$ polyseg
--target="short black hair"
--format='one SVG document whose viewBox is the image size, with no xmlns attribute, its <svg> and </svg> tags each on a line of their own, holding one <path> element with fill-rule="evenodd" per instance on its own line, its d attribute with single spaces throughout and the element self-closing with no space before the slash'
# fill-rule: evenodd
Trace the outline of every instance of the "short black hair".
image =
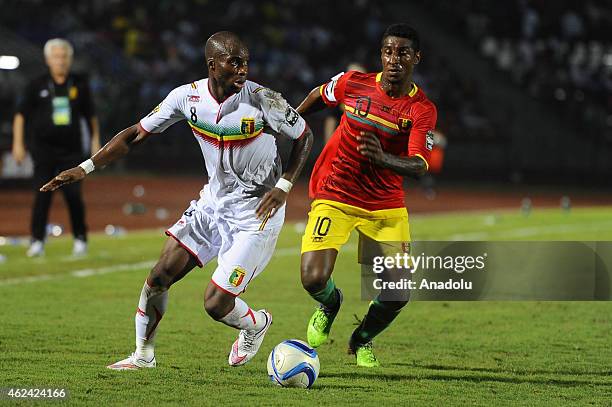
<svg viewBox="0 0 612 407">
<path fill-rule="evenodd" d="M 384 33 L 382 38 L 382 42 L 384 42 L 385 38 L 389 36 L 393 36 L 398 37 L 409 39 L 411 42 L 412 47 L 415 52 L 420 50 L 420 41 L 418 33 L 414 28 L 405 23 L 396 23 L 388 26 Z"/>
</svg>

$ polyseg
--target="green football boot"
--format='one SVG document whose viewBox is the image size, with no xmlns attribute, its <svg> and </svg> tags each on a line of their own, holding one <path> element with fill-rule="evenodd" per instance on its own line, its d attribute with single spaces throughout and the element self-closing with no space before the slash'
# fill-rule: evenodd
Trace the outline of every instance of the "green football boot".
<svg viewBox="0 0 612 407">
<path fill-rule="evenodd" d="M 310 346 L 314 348 L 318 347 L 327 341 L 333 322 L 339 311 L 343 298 L 341 290 L 336 288 L 338 296 L 338 303 L 335 309 L 331 310 L 321 304 L 317 310 L 315 311 L 310 320 L 307 329 L 307 339 Z"/>
<path fill-rule="evenodd" d="M 354 354 L 356 357 L 357 366 L 371 368 L 380 366 L 380 363 L 377 359 L 373 352 L 372 347 L 372 343 L 371 341 L 365 344 L 359 344 L 353 341 L 352 336 L 349 341 L 349 345 L 348 354 Z"/>
</svg>

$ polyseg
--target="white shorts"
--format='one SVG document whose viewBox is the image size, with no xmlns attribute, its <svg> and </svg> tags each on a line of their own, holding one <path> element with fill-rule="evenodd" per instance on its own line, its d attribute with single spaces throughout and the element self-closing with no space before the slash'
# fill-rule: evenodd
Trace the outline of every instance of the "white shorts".
<svg viewBox="0 0 612 407">
<path fill-rule="evenodd" d="M 218 287 L 231 295 L 236 296 L 245 291 L 251 280 L 261 273 L 272 257 L 284 217 L 284 207 L 273 216 L 274 222 L 265 219 L 261 221 L 259 228 L 254 230 L 244 229 L 237 225 L 231 225 L 227 222 L 214 216 L 214 210 L 208 205 L 204 199 L 192 202 L 181 218 L 171 227 L 166 231 L 166 235 L 173 238 L 195 258 L 201 268 L 214 258 L 218 256 L 218 265 L 212 276 L 212 282 Z"/>
</svg>

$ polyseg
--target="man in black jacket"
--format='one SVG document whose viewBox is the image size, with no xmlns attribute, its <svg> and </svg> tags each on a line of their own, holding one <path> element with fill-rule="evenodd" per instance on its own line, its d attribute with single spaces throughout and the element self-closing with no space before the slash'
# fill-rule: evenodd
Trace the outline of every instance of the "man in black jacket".
<svg viewBox="0 0 612 407">
<path fill-rule="evenodd" d="M 51 39 L 45 44 L 44 53 L 49 72 L 29 82 L 23 94 L 18 102 L 13 124 L 13 157 L 17 163 L 21 163 L 26 155 L 26 141 L 34 162 L 34 180 L 35 198 L 32 210 L 31 228 L 32 242 L 27 255 L 32 257 L 44 255 L 44 243 L 49 210 L 51 203 L 52 193 L 37 191 L 45 182 L 56 175 L 63 169 L 76 165 L 89 155 L 89 151 L 84 151 L 84 131 L 91 135 L 91 154 L 95 153 L 100 147 L 98 121 L 94 112 L 94 107 L 87 80 L 84 76 L 70 73 L 70 68 L 72 63 L 73 49 L 68 41 L 61 39 Z M 85 222 L 85 212 L 80 183 L 74 183 L 62 189 L 69 211 L 74 238 L 73 255 L 84 255 L 87 250 L 87 230 Z"/>
</svg>

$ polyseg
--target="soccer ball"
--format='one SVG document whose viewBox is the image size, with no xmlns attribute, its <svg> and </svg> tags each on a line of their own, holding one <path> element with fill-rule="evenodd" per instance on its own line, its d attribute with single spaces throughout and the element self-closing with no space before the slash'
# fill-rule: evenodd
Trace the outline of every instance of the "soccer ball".
<svg viewBox="0 0 612 407">
<path fill-rule="evenodd" d="M 294 339 L 290 339 L 282 342 L 273 349 L 268 358 L 267 367 L 268 374 L 272 382 L 280 386 L 289 387 L 310 388 L 314 383 L 319 373 L 320 365 L 317 352 L 306 343 L 300 340 Z"/>
</svg>

